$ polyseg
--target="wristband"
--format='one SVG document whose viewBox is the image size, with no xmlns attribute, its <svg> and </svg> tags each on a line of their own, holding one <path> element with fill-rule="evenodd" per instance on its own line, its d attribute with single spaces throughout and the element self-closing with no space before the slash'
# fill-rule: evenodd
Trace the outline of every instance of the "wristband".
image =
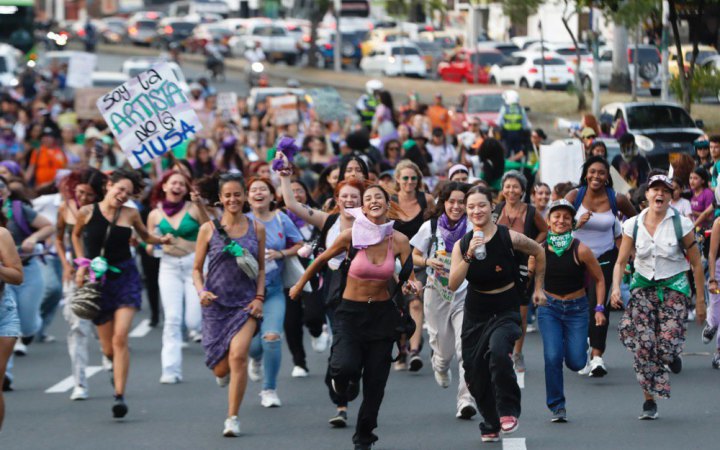
<svg viewBox="0 0 720 450">
<path fill-rule="evenodd" d="M 605 310 L 605 306 L 601 304 L 602 305 L 596 305 L 594 309 L 595 312 L 604 312 Z"/>
<path fill-rule="evenodd" d="M 466 263 L 470 264 L 472 261 L 473 257 L 469 255 L 467 253 L 463 255 L 463 259 Z"/>
<path fill-rule="evenodd" d="M 253 300 L 258 300 L 262 303 L 264 303 L 265 299 L 264 295 L 261 295 L 259 294 L 255 296 Z"/>
</svg>

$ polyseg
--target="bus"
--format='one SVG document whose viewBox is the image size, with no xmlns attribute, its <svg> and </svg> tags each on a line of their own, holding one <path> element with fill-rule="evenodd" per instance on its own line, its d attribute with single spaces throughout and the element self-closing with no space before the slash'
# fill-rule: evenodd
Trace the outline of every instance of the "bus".
<svg viewBox="0 0 720 450">
<path fill-rule="evenodd" d="M 30 54 L 34 47 L 35 42 L 34 33 L 34 0 L 0 0 L 0 43 L 6 43 L 20 50 L 25 54 Z"/>
</svg>

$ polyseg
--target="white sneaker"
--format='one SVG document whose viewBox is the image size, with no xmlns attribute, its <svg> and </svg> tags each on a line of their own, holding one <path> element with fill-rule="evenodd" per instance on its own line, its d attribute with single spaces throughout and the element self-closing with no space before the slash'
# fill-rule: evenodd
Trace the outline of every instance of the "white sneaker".
<svg viewBox="0 0 720 450">
<path fill-rule="evenodd" d="M 452 381 L 452 373 L 450 370 L 444 371 L 446 372 L 434 371 L 435 379 L 438 385 L 443 388 L 448 388 Z"/>
<path fill-rule="evenodd" d="M 597 356 L 592 358 L 590 362 L 590 370 L 589 377 L 604 377 L 607 373 L 607 369 L 601 356 Z"/>
<path fill-rule="evenodd" d="M 687 317 L 686 322 L 691 322 L 695 321 L 696 317 L 696 313 L 694 309 L 689 309 Z"/>
<path fill-rule="evenodd" d="M 259 393 L 261 400 L 261 405 L 267 408 L 274 407 L 278 407 L 283 406 L 275 390 L 264 390 Z"/>
<path fill-rule="evenodd" d="M 216 382 L 218 386 L 222 388 L 227 386 L 229 383 L 230 378 L 230 374 L 229 373 L 222 377 L 216 377 Z"/>
<path fill-rule="evenodd" d="M 261 361 L 256 360 L 251 357 L 248 366 L 248 375 L 251 381 L 256 382 L 260 382 L 263 377 L 263 370 Z"/>
<path fill-rule="evenodd" d="M 323 332 L 317 338 L 313 337 L 311 339 L 312 347 L 314 351 L 318 353 L 322 353 L 326 351 L 329 346 L 330 338 L 329 334 L 326 329 L 326 324 L 323 328 Z"/>
<path fill-rule="evenodd" d="M 296 378 L 304 378 L 308 377 L 308 373 L 307 370 L 302 367 L 298 366 L 294 366 L 294 367 L 291 373 L 291 377 Z"/>
<path fill-rule="evenodd" d="M 105 371 L 112 371 L 113 367 L 113 362 L 107 356 L 103 355 L 102 358 L 102 366 Z"/>
<path fill-rule="evenodd" d="M 538 329 L 536 325 L 534 324 L 528 324 L 526 329 L 526 333 L 532 333 L 537 332 Z"/>
<path fill-rule="evenodd" d="M 579 370 L 577 373 L 582 376 L 587 376 L 590 374 L 591 368 L 590 362 L 588 359 L 588 361 L 583 369 Z"/>
<path fill-rule="evenodd" d="M 193 341 L 193 342 L 198 343 L 202 342 L 202 334 L 199 332 L 195 330 L 190 330 L 188 333 L 188 338 Z"/>
<path fill-rule="evenodd" d="M 240 436 L 240 423 L 237 416 L 229 416 L 224 422 L 224 427 L 223 436 L 228 437 L 236 437 Z"/>
<path fill-rule="evenodd" d="M 26 356 L 27 352 L 27 346 L 23 343 L 22 343 L 21 339 L 17 339 L 15 344 L 14 347 L 14 354 L 18 356 Z"/>
<path fill-rule="evenodd" d="M 89 397 L 87 388 L 79 385 L 75 386 L 71 394 L 70 399 L 74 401 L 82 400 L 86 400 Z"/>
<path fill-rule="evenodd" d="M 181 377 L 174 375 L 162 375 L 159 381 L 162 384 L 176 384 L 180 383 L 181 379 Z"/>
</svg>

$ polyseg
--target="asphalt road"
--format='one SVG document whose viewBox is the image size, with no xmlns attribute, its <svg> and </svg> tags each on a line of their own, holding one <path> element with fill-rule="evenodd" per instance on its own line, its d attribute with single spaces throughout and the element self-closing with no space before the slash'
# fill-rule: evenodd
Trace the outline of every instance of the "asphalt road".
<svg viewBox="0 0 720 450">
<path fill-rule="evenodd" d="M 126 398 L 130 409 L 125 421 L 111 419 L 112 390 L 107 373 L 100 369 L 101 359 L 98 343 L 92 343 L 90 363 L 95 373 L 89 378 L 90 400 L 77 402 L 68 400 L 72 384 L 58 385 L 71 374 L 65 343 L 66 325 L 59 314 L 50 332 L 58 338 L 58 342 L 30 346 L 28 356 L 16 359 L 14 391 L 6 394 L 6 420 L 0 439 L 1 449 L 198 449 L 238 448 L 272 450 L 297 449 L 318 450 L 351 448 L 352 427 L 341 430 L 331 429 L 326 421 L 334 411 L 323 382 L 327 354 L 315 354 L 307 343 L 310 376 L 305 379 L 290 378 L 291 360 L 285 348 L 277 391 L 284 406 L 267 410 L 259 405 L 260 384 L 250 382 L 240 414 L 244 435 L 236 440 L 221 437 L 228 391 L 217 386 L 211 372 L 205 367 L 201 345 L 192 343 L 184 352 L 184 381 L 177 385 L 159 385 L 161 329 L 148 329 L 144 311 L 137 316 L 131 344 L 131 369 Z M 631 356 L 620 346 L 615 331 L 611 333 L 606 360 L 610 372 L 604 379 L 590 379 L 565 371 L 569 424 L 553 424 L 544 403 L 544 379 L 540 335 L 530 334 L 526 342 L 526 370 L 519 430 L 503 443 L 481 444 L 477 419 L 468 422 L 455 419 L 455 390 L 437 387 L 428 364 L 417 374 L 392 371 L 379 418 L 377 449 L 514 449 L 700 449 L 717 448 L 717 418 L 720 411 L 718 388 L 719 372 L 711 368 L 709 355 L 686 356 L 684 372 L 672 377 L 673 398 L 659 402 L 660 420 L 653 422 L 637 421 L 643 399 L 631 367 Z M 687 353 L 707 352 L 713 349 L 700 343 L 699 326 L 691 325 Z M 350 407 L 350 422 L 356 419 L 358 402 Z M 617 324 L 617 313 L 611 318 L 613 330 Z M 423 353 L 426 363 L 429 353 L 427 347 Z"/>
</svg>

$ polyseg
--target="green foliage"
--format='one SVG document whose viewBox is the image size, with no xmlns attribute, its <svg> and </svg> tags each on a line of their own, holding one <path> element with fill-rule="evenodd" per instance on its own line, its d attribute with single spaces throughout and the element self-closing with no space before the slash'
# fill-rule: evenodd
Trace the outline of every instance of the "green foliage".
<svg viewBox="0 0 720 450">
<path fill-rule="evenodd" d="M 530 15 L 534 14 L 537 10 L 546 0 L 504 0 L 503 5 L 503 12 L 510 18 L 513 23 L 525 23 Z"/>
<path fill-rule="evenodd" d="M 662 8 L 662 0 L 581 0 L 577 2 L 583 6 L 593 6 L 602 10 L 605 16 L 615 23 L 618 23 L 629 28 L 633 28 L 650 16 L 654 14 L 659 14 Z"/>
<path fill-rule="evenodd" d="M 703 97 L 710 96 L 714 97 L 720 95 L 720 71 L 712 68 L 700 67 L 696 67 L 692 78 L 690 81 L 690 98 L 692 103 L 698 101 Z M 670 91 L 678 98 L 682 98 L 683 90 L 680 78 L 676 76 L 671 79 L 669 85 Z"/>
</svg>

